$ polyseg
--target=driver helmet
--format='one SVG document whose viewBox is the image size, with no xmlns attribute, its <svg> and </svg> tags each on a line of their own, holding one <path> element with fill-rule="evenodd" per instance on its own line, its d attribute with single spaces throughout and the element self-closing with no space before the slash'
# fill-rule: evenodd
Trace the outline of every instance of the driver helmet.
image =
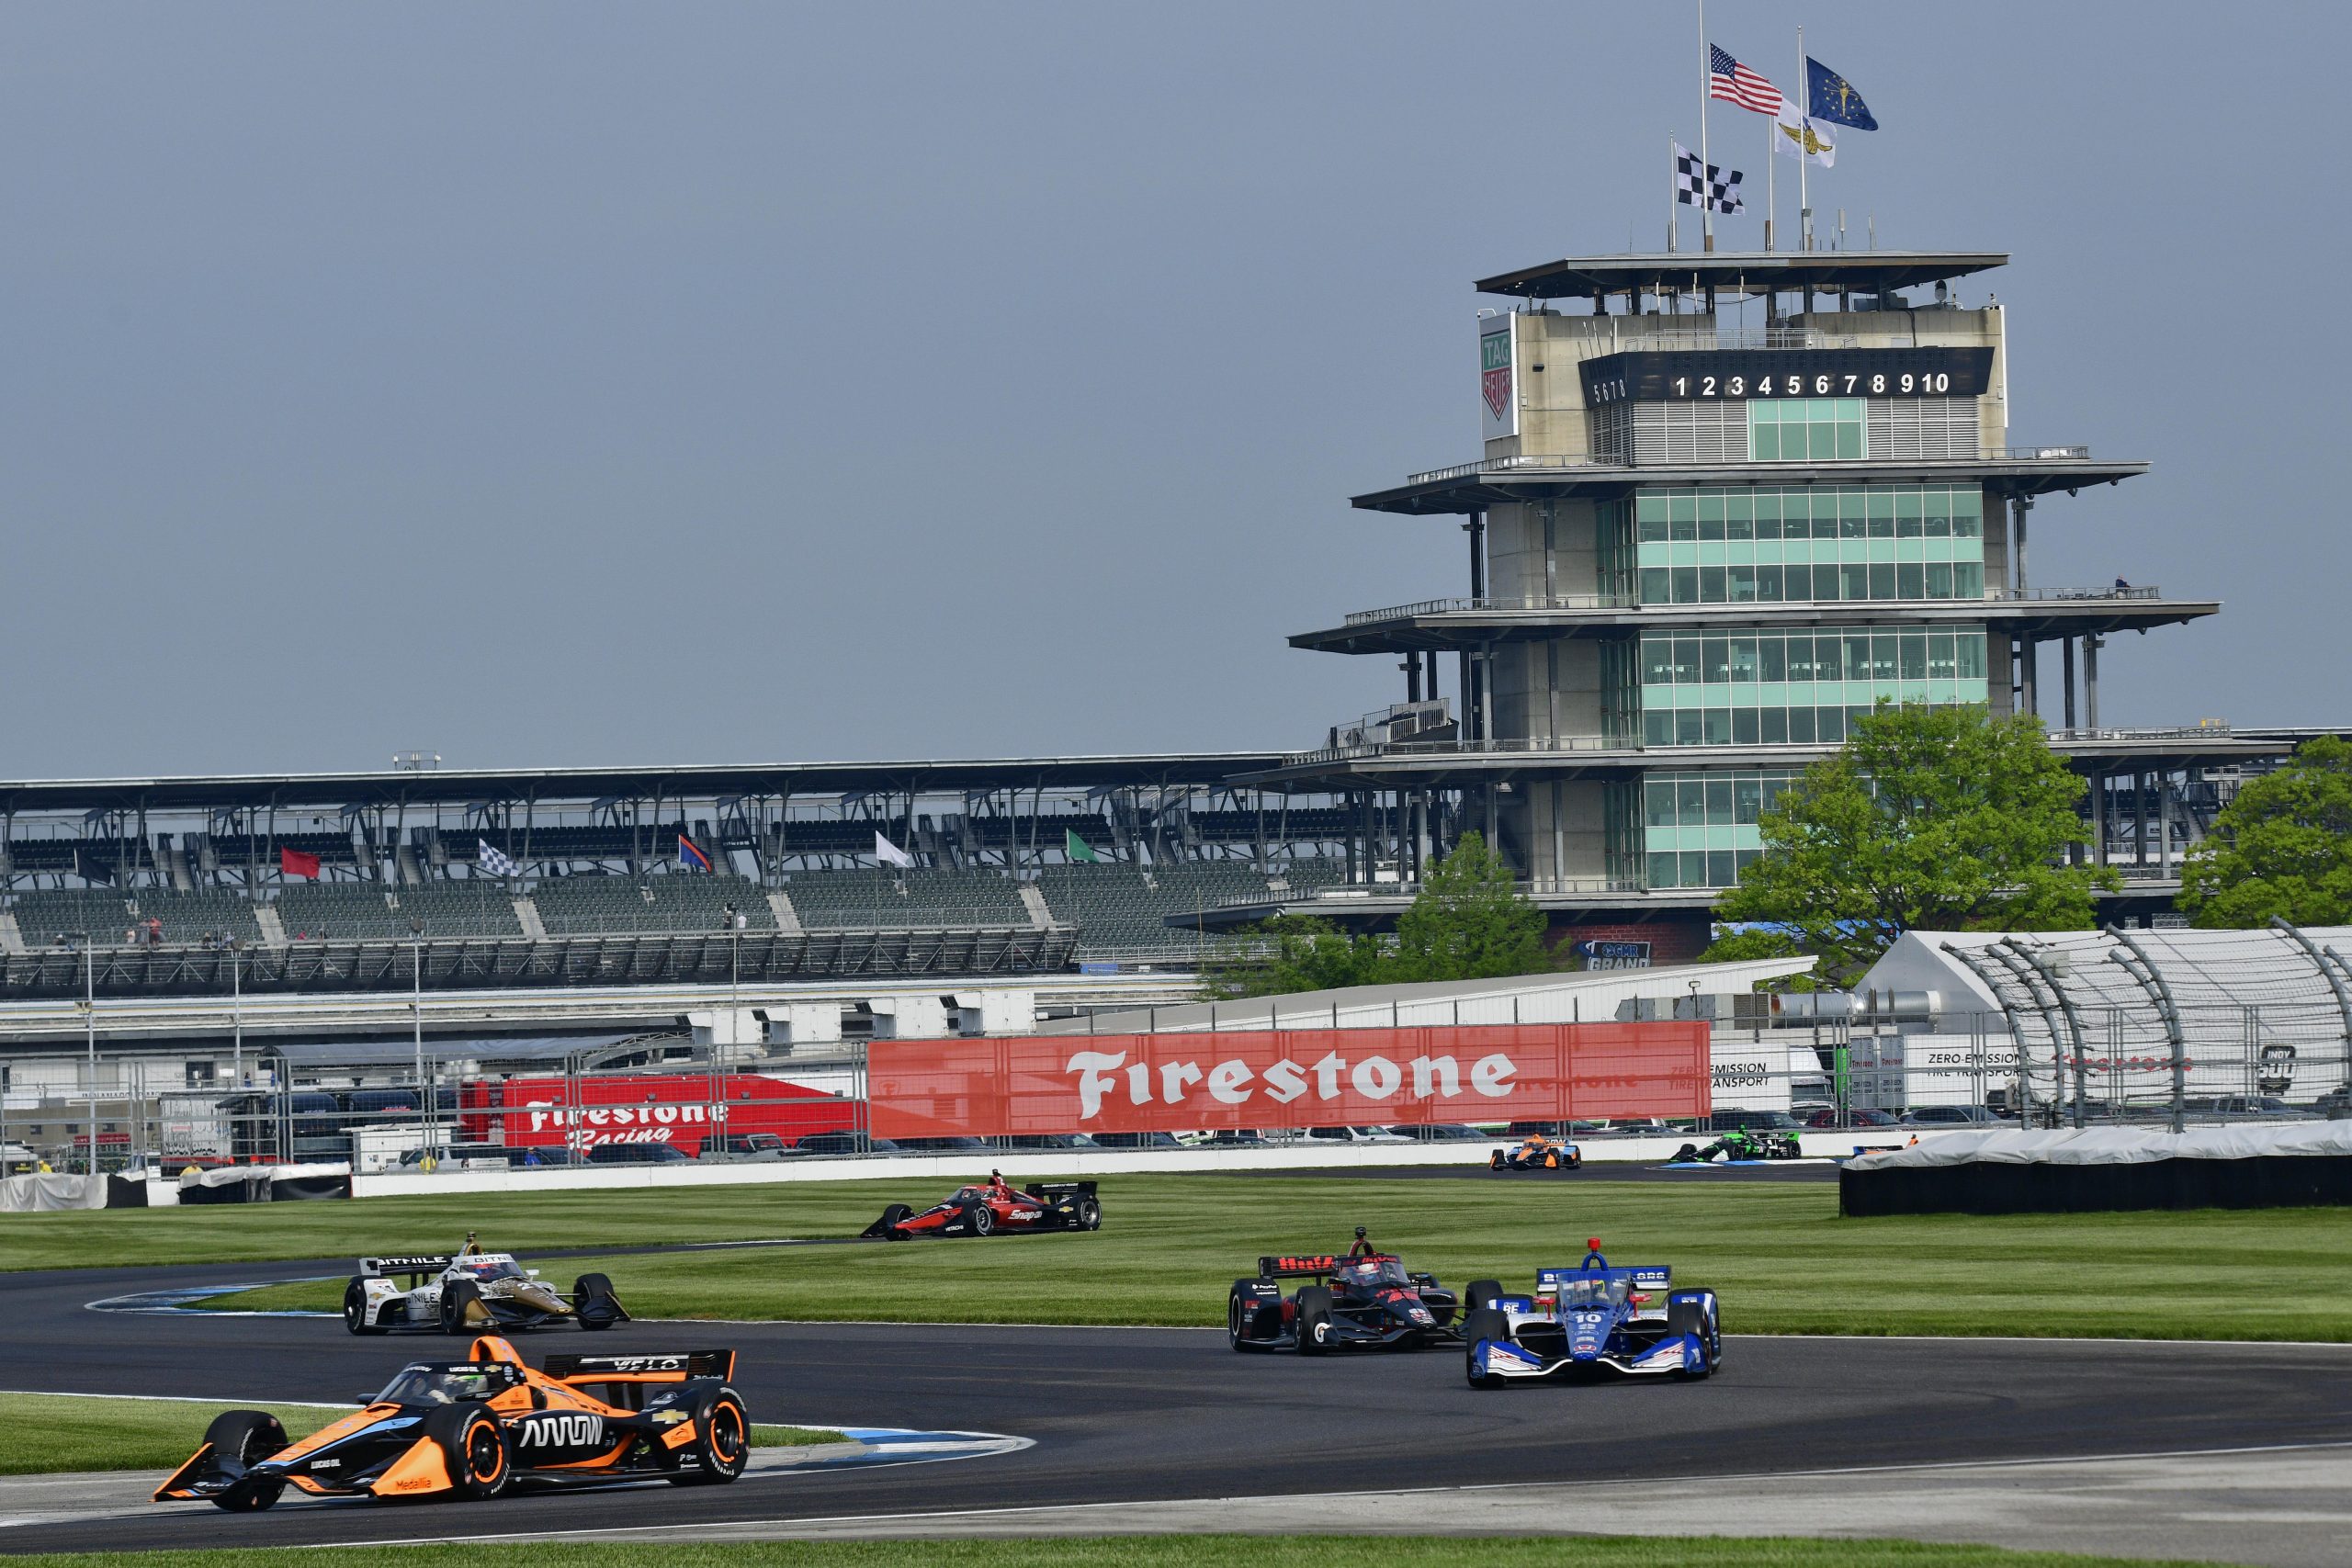
<svg viewBox="0 0 2352 1568">
<path fill-rule="evenodd" d="M 1355 1239 L 1362 1241 L 1367 1239 L 1367 1227 L 1359 1224 L 1354 1230 Z"/>
</svg>

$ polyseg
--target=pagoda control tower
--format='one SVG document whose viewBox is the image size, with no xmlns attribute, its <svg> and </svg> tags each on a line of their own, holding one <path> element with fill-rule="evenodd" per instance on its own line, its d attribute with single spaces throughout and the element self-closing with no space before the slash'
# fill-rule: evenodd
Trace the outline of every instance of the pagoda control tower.
<svg viewBox="0 0 2352 1568">
<path fill-rule="evenodd" d="M 1397 660 L 1406 698 L 1262 779 L 1352 798 L 1363 811 L 1363 880 L 1385 860 L 1406 878 L 1453 829 L 1487 830 L 1544 903 L 1576 921 L 1679 908 L 1703 931 L 1706 907 L 1758 850 L 1758 812 L 1879 701 L 2041 712 L 2079 769 L 2133 766 L 2132 744 L 2098 728 L 2098 650 L 2110 634 L 2187 622 L 2220 608 L 2134 581 L 2127 557 L 2105 583 L 2044 586 L 2028 575 L 2029 526 L 2041 502 L 2143 474 L 2145 463 L 2096 459 L 2085 446 L 2012 445 L 2005 310 L 1989 294 L 1968 300 L 1966 282 L 2007 262 L 2002 254 L 1855 253 L 1654 254 L 1563 260 L 1478 281 L 1480 457 L 1353 499 L 1358 509 L 1459 519 L 1470 545 L 1467 592 L 1348 615 L 1340 625 L 1291 637 L 1294 647 Z"/>
</svg>

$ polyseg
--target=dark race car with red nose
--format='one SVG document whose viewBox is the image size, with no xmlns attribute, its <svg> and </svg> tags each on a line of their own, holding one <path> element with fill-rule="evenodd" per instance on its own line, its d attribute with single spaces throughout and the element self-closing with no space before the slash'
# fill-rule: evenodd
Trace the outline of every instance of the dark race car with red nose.
<svg viewBox="0 0 2352 1568">
<path fill-rule="evenodd" d="M 1295 1349 L 1303 1356 L 1362 1348 L 1419 1348 L 1461 1344 L 1457 1297 L 1430 1274 L 1409 1272 L 1395 1254 L 1369 1254 L 1347 1258 L 1328 1255 L 1260 1258 L 1257 1278 L 1235 1280 L 1228 1301 L 1228 1337 L 1236 1351 Z M 1279 1280 L 1306 1278 L 1316 1281 L 1285 1297 Z"/>
<path fill-rule="evenodd" d="M 972 1236 L 1057 1231 L 1096 1231 L 1102 1223 L 1095 1181 L 1086 1180 L 1057 1183 L 1034 1183 L 1024 1189 L 994 1182 L 960 1188 L 946 1201 L 919 1213 L 905 1204 L 889 1205 L 880 1218 L 861 1234 L 865 1238 L 902 1240 L 939 1236 Z"/>
</svg>

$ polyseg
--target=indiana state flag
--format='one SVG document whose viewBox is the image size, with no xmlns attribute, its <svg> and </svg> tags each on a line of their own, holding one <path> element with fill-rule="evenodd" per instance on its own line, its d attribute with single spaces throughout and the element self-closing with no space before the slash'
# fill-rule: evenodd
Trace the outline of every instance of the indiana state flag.
<svg viewBox="0 0 2352 1568">
<path fill-rule="evenodd" d="M 1807 115 L 1811 118 L 1866 130 L 1876 130 L 1878 124 L 1861 97 L 1845 78 L 1808 56 L 1806 62 L 1807 86 Z"/>
</svg>

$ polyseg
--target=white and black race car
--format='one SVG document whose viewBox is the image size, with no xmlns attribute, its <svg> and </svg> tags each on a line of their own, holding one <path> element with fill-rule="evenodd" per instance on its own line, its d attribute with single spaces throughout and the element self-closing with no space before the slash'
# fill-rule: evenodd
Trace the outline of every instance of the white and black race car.
<svg viewBox="0 0 2352 1568">
<path fill-rule="evenodd" d="M 605 1275 L 593 1272 L 577 1277 L 568 1296 L 540 1280 L 538 1270 L 524 1269 L 513 1255 L 467 1249 L 456 1255 L 362 1258 L 359 1273 L 348 1281 L 342 1306 L 346 1330 L 355 1335 L 384 1334 L 394 1329 L 419 1329 L 465 1335 L 569 1323 L 598 1331 L 628 1319 Z"/>
</svg>

